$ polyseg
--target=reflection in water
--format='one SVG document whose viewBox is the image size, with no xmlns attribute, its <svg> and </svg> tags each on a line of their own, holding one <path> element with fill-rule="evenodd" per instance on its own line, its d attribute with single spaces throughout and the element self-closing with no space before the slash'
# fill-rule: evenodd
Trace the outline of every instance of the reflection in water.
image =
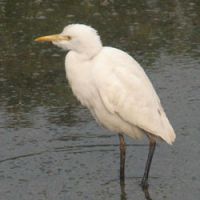
<svg viewBox="0 0 200 200">
<path fill-rule="evenodd" d="M 120 181 L 120 187 L 121 191 L 120 200 L 127 200 L 127 196 L 125 190 L 125 181 Z"/>
<path fill-rule="evenodd" d="M 143 190 L 146 200 L 152 200 L 152 199 L 149 193 L 148 187 L 144 189 Z"/>
</svg>

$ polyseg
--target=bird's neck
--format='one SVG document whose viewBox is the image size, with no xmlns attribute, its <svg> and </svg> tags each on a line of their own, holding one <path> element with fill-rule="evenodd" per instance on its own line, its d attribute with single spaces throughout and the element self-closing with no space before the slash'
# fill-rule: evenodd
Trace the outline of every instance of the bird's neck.
<svg viewBox="0 0 200 200">
<path fill-rule="evenodd" d="M 91 43 L 86 45 L 82 45 L 81 48 L 80 46 L 77 52 L 78 55 L 82 58 L 87 60 L 91 60 L 93 58 L 100 52 L 103 47 L 101 42 L 99 41 L 100 42 Z"/>
</svg>

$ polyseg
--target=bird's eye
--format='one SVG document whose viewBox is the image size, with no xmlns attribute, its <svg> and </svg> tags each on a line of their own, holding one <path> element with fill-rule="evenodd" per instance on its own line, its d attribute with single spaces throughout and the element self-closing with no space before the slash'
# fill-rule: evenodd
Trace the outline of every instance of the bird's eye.
<svg viewBox="0 0 200 200">
<path fill-rule="evenodd" d="M 73 38 L 70 36 L 66 35 L 65 37 L 67 41 L 71 40 Z"/>
</svg>

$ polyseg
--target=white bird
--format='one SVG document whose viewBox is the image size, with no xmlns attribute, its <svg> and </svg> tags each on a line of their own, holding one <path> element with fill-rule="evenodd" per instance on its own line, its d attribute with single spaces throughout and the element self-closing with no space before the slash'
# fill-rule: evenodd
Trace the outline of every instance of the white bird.
<svg viewBox="0 0 200 200">
<path fill-rule="evenodd" d="M 149 79 L 143 69 L 136 60 L 125 52 L 115 48 L 109 47 L 104 47 L 96 30 L 89 26 L 81 24 L 72 24 L 65 27 L 61 34 L 40 37 L 34 40 L 40 42 L 48 41 L 64 49 L 69 51 L 65 59 L 65 66 L 67 78 L 74 94 L 81 103 L 88 108 L 98 123 L 110 130 L 119 134 L 120 144 L 120 180 L 124 182 L 125 153 L 126 149 L 123 133 L 133 138 L 141 138 L 144 134 L 149 138 L 149 152 L 144 174 L 141 184 L 143 189 L 148 188 L 148 177 L 152 159 L 156 144 L 157 139 L 165 140 L 169 145 L 174 142 L 176 135 L 168 119 L 157 95 Z"/>
</svg>

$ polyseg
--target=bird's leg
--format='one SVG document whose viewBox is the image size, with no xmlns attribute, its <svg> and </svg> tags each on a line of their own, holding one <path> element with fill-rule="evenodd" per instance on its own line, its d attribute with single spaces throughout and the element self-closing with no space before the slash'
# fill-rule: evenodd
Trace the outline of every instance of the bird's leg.
<svg viewBox="0 0 200 200">
<path fill-rule="evenodd" d="M 124 182 L 125 176 L 125 162 L 126 150 L 126 146 L 124 138 L 125 137 L 121 134 L 119 134 L 120 146 L 120 182 Z"/>
<path fill-rule="evenodd" d="M 151 164 L 152 160 L 156 145 L 156 141 L 154 139 L 150 138 L 149 139 L 149 149 L 148 158 L 146 164 L 145 170 L 142 180 L 141 185 L 143 189 L 147 189 L 148 187 L 148 178 Z"/>
</svg>

